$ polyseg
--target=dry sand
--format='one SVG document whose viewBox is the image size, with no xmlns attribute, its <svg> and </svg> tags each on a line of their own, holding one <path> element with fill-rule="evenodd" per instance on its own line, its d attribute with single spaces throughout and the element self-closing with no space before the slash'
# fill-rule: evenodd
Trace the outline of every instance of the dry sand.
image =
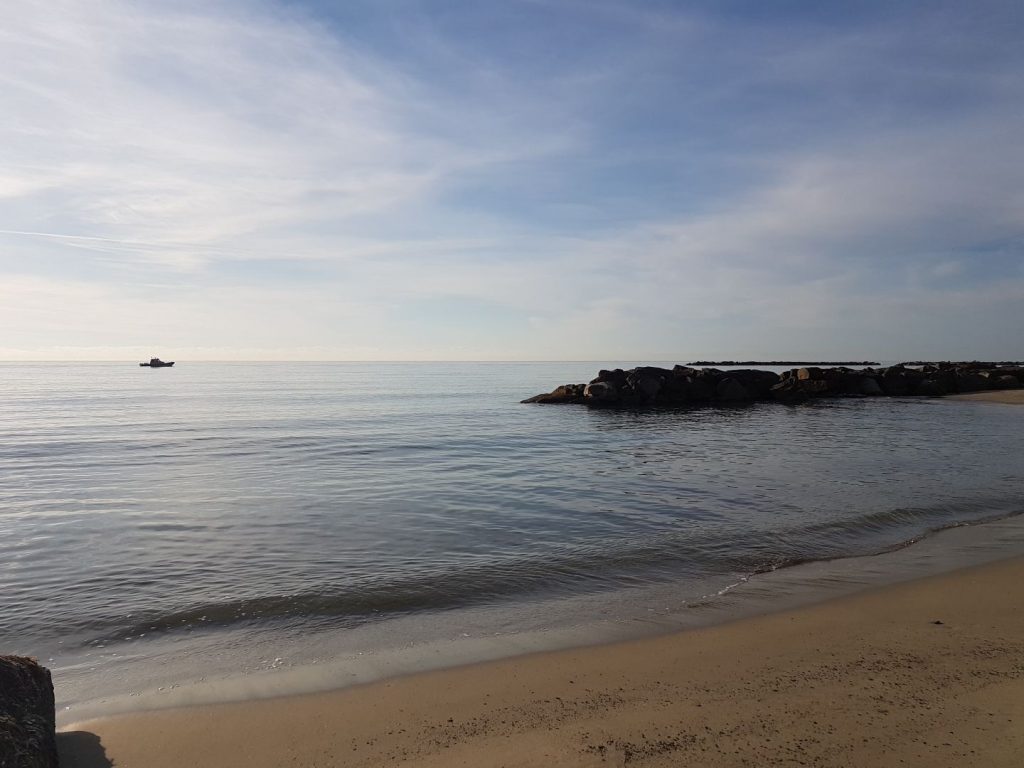
<svg viewBox="0 0 1024 768">
<path fill-rule="evenodd" d="M 1018 389 L 1014 390 L 1000 390 L 954 395 L 950 396 L 952 399 L 1007 404 L 1024 404 L 1024 389 Z"/>
<path fill-rule="evenodd" d="M 816 606 L 648 640 L 536 655 L 418 675 L 330 693 L 126 715 L 77 724 L 60 736 L 63 766 L 142 768 L 298 766 L 720 766 L 1021 766 L 1024 759 L 1024 557 L 827 602 Z"/>
</svg>

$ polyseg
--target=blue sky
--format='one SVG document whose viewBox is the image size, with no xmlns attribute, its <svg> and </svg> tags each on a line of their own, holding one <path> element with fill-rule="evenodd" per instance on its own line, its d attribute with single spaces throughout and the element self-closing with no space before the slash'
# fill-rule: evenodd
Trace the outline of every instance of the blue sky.
<svg viewBox="0 0 1024 768">
<path fill-rule="evenodd" d="M 1024 358 L 1018 320 L 1024 298 L 1024 8 L 1021 3 L 484 1 L 117 0 L 11 0 L 0 39 L 0 359 L 130 359 L 154 354 L 181 359 L 676 359 L 699 357 Z"/>
</svg>

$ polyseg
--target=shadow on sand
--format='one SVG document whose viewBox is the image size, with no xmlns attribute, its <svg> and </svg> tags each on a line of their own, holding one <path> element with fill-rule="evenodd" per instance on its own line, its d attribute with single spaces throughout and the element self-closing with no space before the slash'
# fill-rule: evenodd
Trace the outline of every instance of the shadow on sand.
<svg viewBox="0 0 1024 768">
<path fill-rule="evenodd" d="M 74 731 L 72 732 L 57 732 L 56 737 L 57 749 L 61 768 L 111 768 L 115 765 L 112 760 L 107 757 L 99 736 L 87 731 Z"/>
</svg>

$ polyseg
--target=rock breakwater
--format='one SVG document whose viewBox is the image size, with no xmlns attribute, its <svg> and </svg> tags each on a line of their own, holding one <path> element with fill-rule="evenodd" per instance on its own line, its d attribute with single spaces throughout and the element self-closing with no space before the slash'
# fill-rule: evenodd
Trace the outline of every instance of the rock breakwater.
<svg viewBox="0 0 1024 768">
<path fill-rule="evenodd" d="M 902 364 L 878 368 L 822 367 L 812 366 L 792 369 L 779 374 L 765 370 L 704 368 L 677 365 L 670 369 L 650 366 L 600 371 L 595 379 L 585 384 L 566 384 L 521 402 L 542 404 L 582 404 L 593 407 L 670 407 L 738 404 L 760 401 L 791 403 L 826 397 L 918 396 L 937 397 L 949 394 L 1020 388 L 1024 382 L 1024 366 L 969 362 L 943 362 L 920 365 Z"/>
<path fill-rule="evenodd" d="M 749 360 L 743 361 L 724 360 L 720 361 L 694 361 L 687 365 L 694 367 L 709 367 L 728 366 L 732 367 L 753 366 L 766 366 L 777 367 L 790 366 L 794 367 L 815 366 L 848 366 L 859 367 L 876 366 L 880 364 L 874 361 L 810 361 L 804 360 L 786 361 L 761 361 Z"/>
</svg>

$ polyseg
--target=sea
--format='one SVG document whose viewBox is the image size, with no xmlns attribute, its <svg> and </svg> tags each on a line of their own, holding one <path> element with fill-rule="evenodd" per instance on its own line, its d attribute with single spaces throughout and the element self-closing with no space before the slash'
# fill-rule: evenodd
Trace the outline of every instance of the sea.
<svg viewBox="0 0 1024 768">
<path fill-rule="evenodd" d="M 53 671 L 60 717 L 66 722 L 101 713 L 335 687 L 423 669 L 565 646 L 604 642 L 692 626 L 1024 552 L 1024 408 L 948 399 L 872 398 L 666 410 L 592 410 L 576 405 L 523 405 L 520 400 L 561 384 L 588 381 L 602 367 L 630 367 L 659 361 L 492 363 L 182 363 L 154 371 L 131 363 L 4 363 L 0 371 L 0 652 L 36 656 Z"/>
</svg>

